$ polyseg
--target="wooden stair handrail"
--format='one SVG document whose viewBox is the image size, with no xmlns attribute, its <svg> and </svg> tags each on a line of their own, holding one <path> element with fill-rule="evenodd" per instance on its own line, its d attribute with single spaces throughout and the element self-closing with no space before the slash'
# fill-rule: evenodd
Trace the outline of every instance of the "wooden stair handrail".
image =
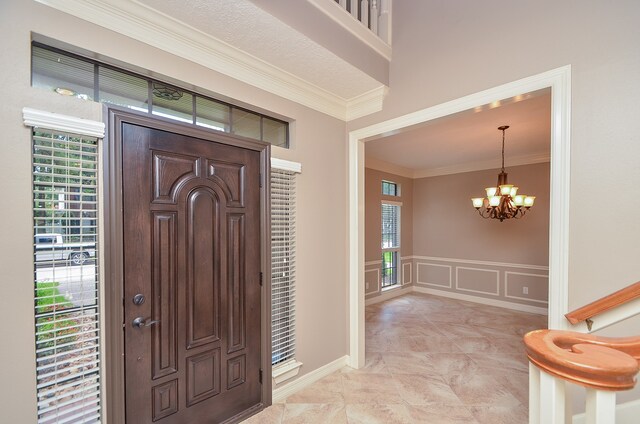
<svg viewBox="0 0 640 424">
<path fill-rule="evenodd" d="M 636 385 L 636 375 L 640 369 L 640 337 L 615 338 L 601 337 L 582 333 L 554 330 L 537 330 L 527 333 L 524 337 L 524 342 L 529 360 L 539 368 L 547 373 L 574 383 L 599 390 L 613 391 L 630 390 Z"/>
<path fill-rule="evenodd" d="M 588 304 L 582 307 L 568 313 L 564 315 L 570 323 L 574 325 L 582 321 L 586 321 L 597 315 L 607 311 L 625 303 L 640 297 L 640 281 L 629 286 Z"/>
</svg>

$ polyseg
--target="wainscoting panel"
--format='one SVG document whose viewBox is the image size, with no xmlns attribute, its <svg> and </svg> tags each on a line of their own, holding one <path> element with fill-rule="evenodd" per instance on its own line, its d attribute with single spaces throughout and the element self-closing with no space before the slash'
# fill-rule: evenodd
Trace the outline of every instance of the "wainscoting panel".
<svg viewBox="0 0 640 424">
<path fill-rule="evenodd" d="M 452 266 L 422 262 L 418 261 L 416 265 L 417 272 L 416 281 L 417 284 L 424 284 L 430 286 L 445 288 L 452 288 Z"/>
<path fill-rule="evenodd" d="M 380 267 L 370 269 L 366 269 L 364 273 L 365 281 L 365 294 L 371 294 L 376 293 L 380 291 Z"/>
<path fill-rule="evenodd" d="M 507 298 L 531 301 L 548 304 L 548 276 L 539 274 L 515 272 L 511 271 L 505 271 L 505 295 Z"/>
<path fill-rule="evenodd" d="M 488 295 L 499 296 L 500 292 L 499 287 L 500 289 L 500 272 L 496 270 L 456 266 L 456 289 L 461 291 L 477 293 Z"/>
<path fill-rule="evenodd" d="M 402 262 L 402 283 L 403 285 L 407 285 L 412 284 L 412 261 Z"/>
<path fill-rule="evenodd" d="M 513 304 L 515 309 L 524 306 L 538 310 L 547 309 L 548 291 L 548 266 L 487 261 L 472 259 L 461 259 L 438 257 L 432 257 L 413 255 L 413 260 L 415 267 L 416 276 L 413 282 L 416 289 L 442 293 L 443 296 L 458 296 L 465 299 L 476 297 L 481 304 L 489 301 L 499 304 Z"/>
</svg>

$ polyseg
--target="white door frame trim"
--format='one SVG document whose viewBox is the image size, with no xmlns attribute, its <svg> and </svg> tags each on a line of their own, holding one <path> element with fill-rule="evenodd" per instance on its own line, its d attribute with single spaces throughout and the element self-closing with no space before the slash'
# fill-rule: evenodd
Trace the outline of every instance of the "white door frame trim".
<svg viewBox="0 0 640 424">
<path fill-rule="evenodd" d="M 568 65 L 502 85 L 350 132 L 349 137 L 349 276 L 349 366 L 359 368 L 365 363 L 364 334 L 364 170 L 364 143 L 370 138 L 483 105 L 540 89 L 551 88 L 551 162 L 549 264 L 549 328 L 564 329 L 568 327 L 563 317 L 568 307 L 569 220 L 570 182 L 571 66 Z"/>
</svg>

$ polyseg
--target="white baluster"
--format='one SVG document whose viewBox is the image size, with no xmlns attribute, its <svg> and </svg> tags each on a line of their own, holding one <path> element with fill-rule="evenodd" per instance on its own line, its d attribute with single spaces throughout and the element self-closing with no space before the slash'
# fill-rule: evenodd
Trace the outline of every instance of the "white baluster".
<svg viewBox="0 0 640 424">
<path fill-rule="evenodd" d="M 339 2 L 340 6 L 346 10 L 347 10 L 347 0 L 339 0 Z"/>
<path fill-rule="evenodd" d="M 565 424 L 565 383 L 564 381 L 544 372 L 540 372 L 540 423 L 549 424 Z"/>
<path fill-rule="evenodd" d="M 529 424 L 541 424 L 540 419 L 540 377 L 541 371 L 533 364 L 529 362 Z"/>
<path fill-rule="evenodd" d="M 369 4 L 368 0 L 362 0 L 361 3 L 361 13 L 360 20 L 368 29 L 369 27 Z"/>
<path fill-rule="evenodd" d="M 358 18 L 358 0 L 350 0 L 350 12 L 357 20 Z"/>
<path fill-rule="evenodd" d="M 378 34 L 381 39 L 389 44 L 390 36 L 390 30 L 391 26 L 390 17 L 390 0 L 381 0 L 380 10 L 379 25 L 379 29 Z"/>
<path fill-rule="evenodd" d="M 370 27 L 371 31 L 375 33 L 377 36 L 378 32 L 378 23 L 379 17 L 378 4 L 378 0 L 372 0 L 371 5 L 371 12 Z"/>
<path fill-rule="evenodd" d="M 616 420 L 616 393 L 612 391 L 601 391 L 588 388 L 587 390 L 586 403 L 586 424 L 613 424 Z"/>
</svg>

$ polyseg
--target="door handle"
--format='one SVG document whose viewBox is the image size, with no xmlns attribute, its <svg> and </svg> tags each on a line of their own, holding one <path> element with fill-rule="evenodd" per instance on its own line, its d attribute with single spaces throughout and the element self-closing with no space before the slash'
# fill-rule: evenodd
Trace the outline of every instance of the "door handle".
<svg viewBox="0 0 640 424">
<path fill-rule="evenodd" d="M 132 326 L 135 328 L 141 328 L 151 326 L 161 321 L 157 320 L 146 319 L 142 317 L 136 317 L 132 322 Z"/>
</svg>

